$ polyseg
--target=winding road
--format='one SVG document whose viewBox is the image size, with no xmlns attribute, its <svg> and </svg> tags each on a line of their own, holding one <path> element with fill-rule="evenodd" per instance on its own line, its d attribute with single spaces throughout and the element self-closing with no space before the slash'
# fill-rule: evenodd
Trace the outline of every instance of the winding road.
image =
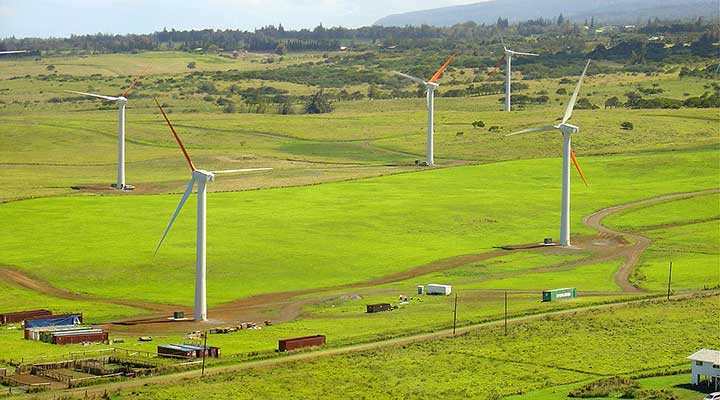
<svg viewBox="0 0 720 400">
<path fill-rule="evenodd" d="M 468 264 L 504 256 L 512 252 L 538 252 L 548 250 L 545 246 L 526 245 L 483 253 L 458 256 L 436 261 L 403 271 L 357 283 L 331 287 L 263 294 L 241 299 L 212 308 L 211 313 L 217 324 L 229 321 L 255 321 L 267 319 L 269 309 L 274 322 L 279 323 L 290 321 L 302 316 L 305 306 L 348 294 L 366 294 L 384 292 L 393 289 L 378 289 L 374 287 L 451 269 Z M 575 268 L 579 266 L 599 263 L 623 257 L 624 262 L 614 277 L 615 282 L 623 291 L 603 293 L 608 295 L 627 294 L 639 294 L 645 291 L 633 285 L 630 280 L 642 254 L 651 243 L 651 239 L 639 234 L 611 229 L 602 224 L 603 219 L 611 215 L 633 207 L 655 203 L 678 200 L 720 192 L 718 188 L 694 192 L 663 195 L 602 209 L 584 218 L 583 223 L 598 231 L 598 235 L 574 237 L 575 249 L 553 248 L 561 252 L 569 252 L 577 249 L 590 250 L 593 256 L 583 260 L 556 265 L 490 275 L 467 282 L 501 278 L 514 275 Z M 110 330 L 117 330 L 121 333 L 146 333 L 187 332 L 200 327 L 192 321 L 169 323 L 167 316 L 174 311 L 184 310 L 190 314 L 192 310 L 181 306 L 132 300 L 109 299 L 78 294 L 62 289 L 10 267 L 0 267 L 0 277 L 4 281 L 51 296 L 66 299 L 109 303 L 129 306 L 151 312 L 154 316 L 129 318 L 106 325 Z M 342 293 L 344 289 L 353 293 Z"/>
</svg>

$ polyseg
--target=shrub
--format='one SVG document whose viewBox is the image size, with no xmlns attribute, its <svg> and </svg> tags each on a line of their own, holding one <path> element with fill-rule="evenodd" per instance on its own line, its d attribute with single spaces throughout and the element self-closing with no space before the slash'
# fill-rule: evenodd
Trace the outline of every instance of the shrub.
<svg viewBox="0 0 720 400">
<path fill-rule="evenodd" d="M 226 102 L 223 108 L 223 112 L 226 113 L 232 113 L 236 112 L 236 107 L 234 103 L 232 102 Z"/>
<path fill-rule="evenodd" d="M 305 107 L 305 112 L 308 114 L 330 113 L 333 109 L 332 105 L 322 90 L 320 90 L 310 97 Z"/>
<path fill-rule="evenodd" d="M 483 121 L 480 120 L 472 122 L 472 126 L 475 128 L 481 128 L 485 127 L 485 123 Z"/>
<path fill-rule="evenodd" d="M 567 397 L 580 398 L 607 397 L 618 395 L 626 395 L 635 389 L 639 388 L 639 384 L 631 379 L 624 377 L 611 377 L 592 382 L 581 387 L 569 393 Z"/>
<path fill-rule="evenodd" d="M 634 129 L 634 125 L 630 122 L 625 121 L 627 122 L 621 122 L 621 129 L 626 130 L 632 130 Z"/>
<path fill-rule="evenodd" d="M 195 69 L 196 67 L 196 62 L 194 61 L 192 61 L 188 63 L 187 66 L 188 69 Z"/>
</svg>

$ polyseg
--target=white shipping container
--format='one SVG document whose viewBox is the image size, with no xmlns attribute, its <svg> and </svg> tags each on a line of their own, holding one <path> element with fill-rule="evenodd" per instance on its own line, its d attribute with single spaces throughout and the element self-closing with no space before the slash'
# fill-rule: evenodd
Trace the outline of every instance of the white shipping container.
<svg viewBox="0 0 720 400">
<path fill-rule="evenodd" d="M 450 295 L 451 293 L 451 285 L 432 284 L 428 284 L 427 287 L 427 294 L 430 295 Z"/>
</svg>

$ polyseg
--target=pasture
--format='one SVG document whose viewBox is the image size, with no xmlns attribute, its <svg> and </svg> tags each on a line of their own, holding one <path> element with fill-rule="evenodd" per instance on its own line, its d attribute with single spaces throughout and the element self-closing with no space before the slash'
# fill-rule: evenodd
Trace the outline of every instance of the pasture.
<svg viewBox="0 0 720 400">
<path fill-rule="evenodd" d="M 269 54 L 242 54 L 239 58 L 171 52 L 151 52 L 134 55 L 102 55 L 0 61 L 0 217 L 10 229 L 0 231 L 0 311 L 31 307 L 83 312 L 90 323 L 97 324 L 179 310 L 191 311 L 194 280 L 195 196 L 190 197 L 158 255 L 152 254 L 189 178 L 189 170 L 151 97 L 159 97 L 198 167 L 206 169 L 273 167 L 271 172 L 220 177 L 208 187 L 208 304 L 217 324 L 267 319 L 280 322 L 259 330 L 210 337 L 237 361 L 271 356 L 279 338 L 321 333 L 328 335 L 330 349 L 451 328 L 453 297 L 416 297 L 390 313 L 364 315 L 365 303 L 386 302 L 398 305 L 398 294 L 413 295 L 418 284 L 450 283 L 459 297 L 458 326 L 497 321 L 503 317 L 503 291 L 509 290 L 510 318 L 660 296 L 666 290 L 668 261 L 673 259 L 673 289 L 678 292 L 720 289 L 720 199 L 716 192 L 624 208 L 601 221 L 605 226 L 651 239 L 627 282 L 616 282 L 632 243 L 607 239 L 582 219 L 608 207 L 669 194 L 712 190 L 720 187 L 720 119 L 716 109 L 638 110 L 601 107 L 607 99 L 641 87 L 662 87 L 665 96 L 681 99 L 709 91 L 708 79 L 679 77 L 675 69 L 649 75 L 618 72 L 589 75 L 581 95 L 601 109 L 576 111 L 572 120 L 582 128 L 572 144 L 590 184 L 586 189 L 572 171 L 572 230 L 575 249 L 502 250 L 504 246 L 536 243 L 559 234 L 561 139 L 556 132 L 506 138 L 505 134 L 560 118 L 568 96 L 554 93 L 573 86 L 556 79 L 523 80 L 528 95 L 551 93 L 549 104 L 521 106 L 516 113 L 500 112 L 499 95 L 436 99 L 435 147 L 438 167 L 424 168 L 414 165 L 425 153 L 426 112 L 423 98 L 369 99 L 333 102 L 334 112 L 316 115 L 301 114 L 303 99 L 324 86 L 281 80 L 251 79 L 229 81 L 226 74 L 273 70 L 326 59 L 319 53 L 297 53 L 268 63 Z M 494 326 L 460 337 L 249 371 L 244 376 L 210 378 L 187 395 L 193 397 L 210 388 L 220 397 L 253 395 L 252 390 L 239 394 L 232 387 L 267 387 L 270 393 L 286 393 L 285 382 L 316 379 L 294 394 L 300 397 L 326 392 L 377 391 L 379 398 L 412 397 L 437 389 L 451 397 L 503 396 L 553 387 L 567 388 L 599 377 L 677 367 L 693 347 L 718 341 L 699 334 L 710 325 L 709 310 L 717 306 L 717 296 L 681 301 L 628 306 L 518 324 L 505 339 Z M 137 187 L 132 193 L 108 191 L 116 172 L 117 106 L 64 93 L 66 89 L 116 95 L 147 64 L 152 67 L 130 98 L 127 110 L 127 182 Z M 153 351 L 158 343 L 183 342 L 187 326 L 162 328 L 104 325 L 130 349 Z M 83 350 L 79 345 L 63 347 L 21 340 L 17 329 L 0 330 L 0 366 L 12 360 Z M 292 97 L 292 114 L 255 113 L 236 91 L 265 87 L 283 90 Z M 439 92 L 466 87 L 479 71 L 461 67 L 450 69 Z M 570 302 L 540 303 L 540 290 L 576 286 L 581 296 Z M 143 388 L 144 396 L 168 398 L 191 386 L 182 381 L 177 385 Z M 333 364 L 348 372 L 346 384 L 333 387 Z M 237 102 L 238 112 L 223 113 L 220 97 Z M 501 374 L 470 376 L 468 371 L 491 370 L 500 365 Z M 456 366 L 453 371 L 429 368 L 432 360 Z M 155 343 L 135 342 L 136 335 L 152 332 Z M 365 370 L 378 370 L 381 360 L 387 368 L 369 380 Z M 529 372 L 513 372 L 515 363 L 532 365 Z M 213 95 L 201 90 L 207 82 L 216 86 Z M 411 358 L 423 361 L 404 372 Z M 634 130 L 621 130 L 622 122 L 632 122 Z M 698 338 L 692 346 L 677 338 Z M 366 83 L 348 88 L 367 92 Z M 588 336 L 599 337 L 597 343 L 582 342 Z M 407 378 L 433 371 L 419 381 Z M 337 94 L 339 87 L 324 87 L 328 93 Z M 519 360 L 508 360 L 506 354 L 520 354 Z M 275 372 L 284 380 L 269 383 Z"/>
<path fill-rule="evenodd" d="M 508 337 L 503 336 L 502 327 L 494 327 L 455 337 L 283 364 L 270 367 L 259 367 L 235 373 L 130 389 L 113 394 L 113 398 L 122 399 L 137 396 L 153 399 L 174 398 L 181 394 L 188 398 L 271 398 L 277 396 L 300 399 L 320 396 L 365 398 L 370 392 L 374 398 L 421 398 L 431 392 L 450 398 L 469 398 L 490 399 L 523 393 L 519 398 L 564 399 L 573 387 L 604 377 L 679 370 L 690 364 L 683 358 L 694 351 L 695 347 L 716 343 L 720 337 L 705 334 L 716 324 L 712 315 L 717 306 L 717 296 L 690 300 L 637 304 L 613 309 L 578 313 L 574 315 L 548 318 L 511 326 Z M 644 387 L 669 387 L 690 381 L 687 373 L 674 378 L 656 378 L 643 382 Z"/>
</svg>

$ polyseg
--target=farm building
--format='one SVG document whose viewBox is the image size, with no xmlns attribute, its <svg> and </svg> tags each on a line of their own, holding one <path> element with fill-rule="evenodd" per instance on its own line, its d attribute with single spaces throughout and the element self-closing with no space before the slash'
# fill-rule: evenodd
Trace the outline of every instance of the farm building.
<svg viewBox="0 0 720 400">
<path fill-rule="evenodd" d="M 58 315 L 35 317 L 25 319 L 23 323 L 23 328 L 28 328 L 48 326 L 73 325 L 82 323 L 82 314 L 64 314 L 62 315 Z"/>
<path fill-rule="evenodd" d="M 158 345 L 157 352 L 159 356 L 182 358 L 202 358 L 204 353 L 205 357 L 220 358 L 220 348 L 209 346 L 206 347 L 201 345 L 191 344 L 170 344 L 168 345 Z"/>
<path fill-rule="evenodd" d="M 75 331 L 55 332 L 49 335 L 50 343 L 59 345 L 74 344 L 92 342 L 104 342 L 108 340 L 108 333 L 100 329 L 87 329 L 85 330 Z"/>
<path fill-rule="evenodd" d="M 297 338 L 279 340 L 278 347 L 278 351 L 283 352 L 302 348 L 307 347 L 317 346 L 325 344 L 327 338 L 323 335 L 315 335 L 313 336 L 309 336 Z"/>
<path fill-rule="evenodd" d="M 391 304 L 387 303 L 380 303 L 378 304 L 370 304 L 366 305 L 366 307 L 367 313 L 374 313 L 393 310 Z"/>
<path fill-rule="evenodd" d="M 49 332 L 59 332 L 64 331 L 83 330 L 89 327 L 78 325 L 61 325 L 59 326 L 49 326 L 30 328 L 25 328 L 25 339 L 29 340 L 42 341 L 43 335 Z"/>
<path fill-rule="evenodd" d="M 706 349 L 702 349 L 686 358 L 692 361 L 692 385 L 700 385 L 704 378 L 707 384 L 716 388 L 720 387 L 720 351 Z"/>
<path fill-rule="evenodd" d="M 429 295 L 450 295 L 451 293 L 451 285 L 429 284 L 428 283 L 426 293 Z"/>
<path fill-rule="evenodd" d="M 73 344 L 91 342 L 102 342 L 108 340 L 108 333 L 100 329 L 78 325 L 64 325 L 60 326 L 50 326 L 30 328 L 25 328 L 25 338 L 29 340 L 41 341 L 46 343 L 55 344 Z"/>
<path fill-rule="evenodd" d="M 40 310 L 31 310 L 15 312 L 12 312 L 0 314 L 0 324 L 4 324 L 17 323 L 30 318 L 43 317 L 52 315 L 52 311 L 42 309 Z"/>
<path fill-rule="evenodd" d="M 576 298 L 576 288 L 563 288 L 561 289 L 556 289 L 543 291 L 542 295 L 543 297 L 542 302 L 550 302 L 559 300 L 563 300 Z"/>
</svg>

